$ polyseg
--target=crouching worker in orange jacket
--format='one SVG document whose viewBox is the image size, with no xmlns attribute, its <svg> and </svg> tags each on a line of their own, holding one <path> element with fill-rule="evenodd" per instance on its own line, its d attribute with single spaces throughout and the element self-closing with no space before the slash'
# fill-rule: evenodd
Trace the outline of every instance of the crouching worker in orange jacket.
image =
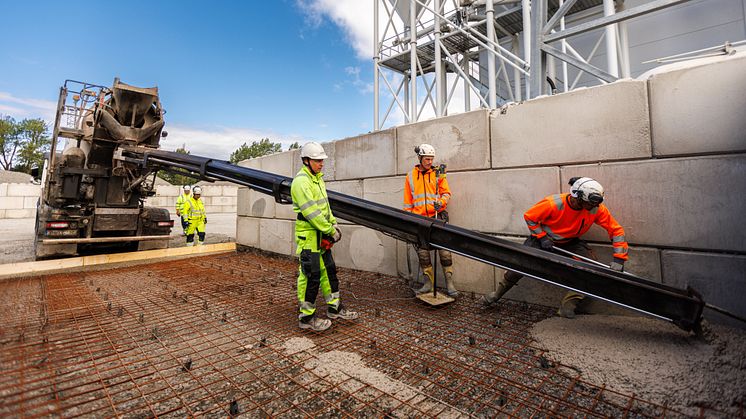
<svg viewBox="0 0 746 419">
<path fill-rule="evenodd" d="M 588 177 L 574 177 L 568 182 L 571 186 L 570 193 L 559 194 L 547 196 L 525 212 L 524 217 L 531 234 L 524 245 L 551 252 L 555 246 L 597 261 L 595 254 L 586 242 L 579 238 L 595 223 L 606 229 L 613 244 L 614 260 L 611 265 L 612 269 L 623 271 L 624 264 L 628 257 L 628 245 L 626 241 L 624 229 L 618 224 L 606 206 L 602 204 L 604 197 L 604 189 L 600 183 Z M 496 290 L 482 298 L 482 304 L 487 305 L 495 303 L 522 278 L 522 275 L 511 271 L 506 271 Z M 558 315 L 568 318 L 575 318 L 575 309 L 584 296 L 575 292 L 567 292 L 558 310 Z"/>
</svg>

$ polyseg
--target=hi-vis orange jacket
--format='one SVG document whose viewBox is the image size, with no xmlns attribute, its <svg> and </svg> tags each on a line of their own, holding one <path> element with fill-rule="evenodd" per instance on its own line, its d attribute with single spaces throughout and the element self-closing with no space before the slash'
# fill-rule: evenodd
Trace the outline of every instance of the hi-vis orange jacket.
<svg viewBox="0 0 746 419">
<path fill-rule="evenodd" d="M 524 217 L 529 229 L 534 237 L 539 238 L 547 235 L 554 241 L 560 243 L 579 237 L 586 233 L 594 222 L 606 229 L 613 244 L 613 257 L 628 260 L 628 243 L 626 242 L 624 229 L 619 225 L 605 205 L 601 204 L 597 207 L 589 211 L 584 209 L 577 210 L 570 208 L 568 200 L 570 194 L 566 193 L 547 196 L 525 212 Z"/>
<path fill-rule="evenodd" d="M 441 206 L 438 212 L 445 210 L 451 197 L 451 192 L 444 172 L 437 178 L 434 167 L 422 173 L 418 164 L 406 176 L 404 191 L 404 201 L 403 210 L 425 216 L 434 217 L 436 213 L 434 206 L 436 200 L 440 202 Z M 439 196 L 436 196 L 436 181 L 437 183 L 437 192 Z"/>
</svg>

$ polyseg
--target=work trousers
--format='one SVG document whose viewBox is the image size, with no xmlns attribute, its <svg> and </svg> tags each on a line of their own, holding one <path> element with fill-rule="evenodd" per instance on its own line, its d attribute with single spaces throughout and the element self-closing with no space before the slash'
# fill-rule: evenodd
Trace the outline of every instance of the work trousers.
<svg viewBox="0 0 746 419">
<path fill-rule="evenodd" d="M 432 267 L 432 260 L 429 247 L 421 247 L 417 245 L 413 245 L 413 246 L 417 253 L 419 261 L 420 267 L 423 270 L 427 268 Z M 450 251 L 440 249 L 436 251 L 440 258 L 441 263 L 443 268 L 447 267 L 452 266 L 452 255 Z"/>
<path fill-rule="evenodd" d="M 596 255 L 586 242 L 578 238 L 575 238 L 563 243 L 555 242 L 554 246 L 597 261 Z M 507 287 L 511 287 L 517 283 L 524 275 L 510 271 L 507 271 L 504 276 Z M 530 236 L 523 244 L 533 248 L 542 249 L 541 247 L 540 240 L 535 238 L 534 236 Z M 565 295 L 562 301 L 564 302 L 572 299 L 581 300 L 585 298 L 583 295 L 569 290 Z M 556 253 L 562 254 L 558 252 L 552 252 Z"/>
<path fill-rule="evenodd" d="M 331 250 L 312 251 L 311 249 L 303 249 L 300 253 L 300 258 L 299 274 L 297 282 L 297 293 L 300 305 L 299 319 L 315 316 L 316 307 L 315 302 L 320 288 L 327 305 L 335 310 L 339 308 L 340 301 L 339 284 L 336 266 L 332 256 Z"/>
<path fill-rule="evenodd" d="M 205 239 L 205 223 L 201 221 L 197 222 L 191 223 L 190 222 L 185 232 L 186 236 L 187 246 L 193 245 L 195 232 L 198 236 L 199 245 L 203 243 Z"/>
</svg>

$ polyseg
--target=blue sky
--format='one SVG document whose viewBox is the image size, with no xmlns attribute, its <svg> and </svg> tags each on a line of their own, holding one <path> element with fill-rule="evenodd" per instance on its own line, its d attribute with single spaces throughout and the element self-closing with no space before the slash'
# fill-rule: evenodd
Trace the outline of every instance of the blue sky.
<svg viewBox="0 0 746 419">
<path fill-rule="evenodd" d="M 286 146 L 293 141 L 331 141 L 371 131 L 373 123 L 372 60 L 372 2 L 368 0 L 304 0 L 234 1 L 149 1 L 107 2 L 90 1 L 4 1 L 0 18 L 0 113 L 17 119 L 42 117 L 51 123 L 59 88 L 66 78 L 110 86 L 116 76 L 126 83 L 144 87 L 157 85 L 166 114 L 168 136 L 162 143 L 165 149 L 173 149 L 184 143 L 192 153 L 224 159 L 242 143 L 267 137 Z"/>
</svg>

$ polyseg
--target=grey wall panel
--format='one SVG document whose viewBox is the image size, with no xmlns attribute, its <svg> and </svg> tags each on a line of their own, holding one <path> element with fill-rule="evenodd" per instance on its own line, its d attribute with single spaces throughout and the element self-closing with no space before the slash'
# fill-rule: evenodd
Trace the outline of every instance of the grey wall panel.
<svg viewBox="0 0 746 419">
<path fill-rule="evenodd" d="M 418 159 L 414 152 L 414 147 L 422 143 L 432 144 L 436 150 L 436 164 L 446 163 L 449 170 L 471 170 L 486 169 L 490 167 L 488 110 L 478 110 L 469 112 L 401 126 L 396 128 L 397 174 L 404 174 L 418 163 Z"/>
<path fill-rule="evenodd" d="M 651 157 L 647 92 L 646 83 L 639 81 L 621 81 L 605 86 L 578 90 L 561 95 L 539 98 L 510 107 L 504 112 L 495 112 L 492 117 L 492 162 L 494 168 L 544 165 Z"/>
<path fill-rule="evenodd" d="M 743 300 L 746 295 L 746 256 L 663 250 L 662 259 L 663 283 L 684 289 L 689 285 L 702 294 L 705 301 L 742 317 L 746 317 L 746 305 Z M 735 326 L 746 327 L 745 325 L 706 309 L 705 314 L 707 318 L 721 322 L 726 322 Z"/>
<path fill-rule="evenodd" d="M 341 225 L 342 239 L 332 249 L 335 262 L 338 266 L 374 272 L 378 272 L 389 275 L 397 275 L 397 248 L 395 239 L 380 232 L 359 226 L 349 225 Z"/>
<path fill-rule="evenodd" d="M 363 198 L 367 200 L 386 205 L 396 208 L 401 209 L 403 204 L 403 194 L 405 177 L 400 176 L 399 177 L 363 179 Z"/>
<path fill-rule="evenodd" d="M 452 199 L 448 206 L 451 223 L 466 228 L 490 233 L 527 235 L 529 231 L 523 219 L 523 213 L 546 195 L 559 193 L 559 169 L 555 167 L 515 169 L 452 173 L 447 176 L 452 192 Z"/>
<path fill-rule="evenodd" d="M 335 175 L 336 180 L 367 178 L 381 176 L 392 176 L 396 174 L 396 152 L 395 141 L 396 133 L 395 129 L 391 129 L 346 139 L 335 142 L 337 159 Z"/>
<path fill-rule="evenodd" d="M 739 222 L 746 210 L 746 153 L 737 155 L 679 158 L 563 167 L 561 171 L 562 184 L 565 191 L 569 190 L 568 179 L 573 176 L 589 176 L 599 181 L 606 190 L 605 202 L 614 216 L 624 228 L 629 242 L 641 245 L 746 252 L 746 224 Z M 590 236 L 600 241 L 608 240 L 606 232 L 598 227 Z"/>
<path fill-rule="evenodd" d="M 649 80 L 652 137 L 654 155 L 659 156 L 704 153 L 746 151 L 746 69 L 746 53 L 715 63 L 654 75 Z"/>
</svg>

